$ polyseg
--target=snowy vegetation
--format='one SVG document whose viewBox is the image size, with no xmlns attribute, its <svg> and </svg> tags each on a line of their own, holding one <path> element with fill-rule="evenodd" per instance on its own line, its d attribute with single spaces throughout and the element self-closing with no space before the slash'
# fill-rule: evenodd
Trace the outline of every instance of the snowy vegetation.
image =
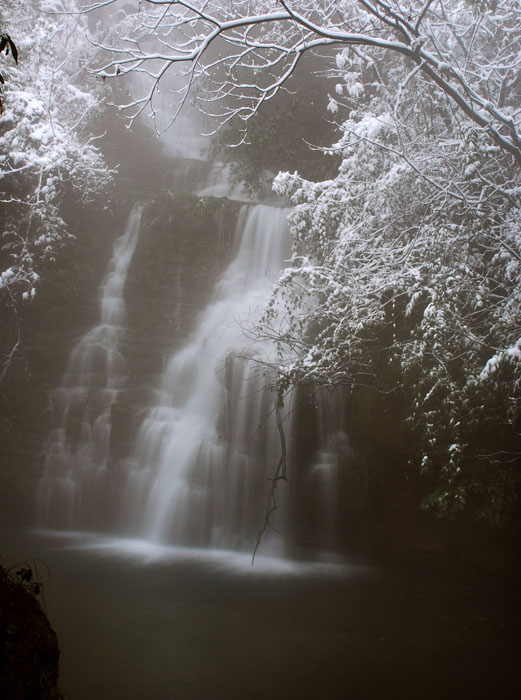
<svg viewBox="0 0 521 700">
<path fill-rule="evenodd" d="M 241 0 L 232 2 L 207 0 L 102 0 L 84 3 L 86 12 L 107 11 L 118 26 L 97 44 L 108 53 L 107 60 L 98 67 L 98 74 L 104 78 L 117 78 L 132 73 L 140 75 L 146 88 L 126 105 L 132 118 L 147 110 L 154 114 L 160 91 L 168 76 L 177 75 L 177 85 L 171 92 L 174 119 L 192 94 L 199 109 L 222 125 L 238 117 L 246 122 L 256 114 L 262 104 L 276 96 L 285 86 L 304 55 L 333 47 L 349 47 L 348 61 L 357 59 L 366 66 L 376 68 L 394 58 L 401 59 L 401 80 L 395 85 L 402 91 L 418 73 L 446 101 L 448 110 L 461 112 L 521 165 L 519 113 L 512 109 L 512 92 L 518 90 L 518 30 L 521 11 L 517 0 L 315 0 Z M 355 82 L 348 86 L 353 98 L 363 85 Z"/>
<path fill-rule="evenodd" d="M 16 308 L 20 301 L 28 301 L 35 296 L 42 261 L 52 259 L 69 234 L 67 224 L 62 215 L 61 206 L 66 196 L 82 201 L 95 197 L 108 183 L 110 175 L 100 152 L 86 126 L 98 110 L 99 102 L 93 79 L 88 76 L 86 67 L 92 59 L 93 50 L 84 36 L 85 18 L 63 14 L 76 8 L 72 0 L 43 0 L 30 3 L 6 2 L 3 7 L 1 21 L 18 48 L 19 60 L 17 64 L 4 57 L 2 68 L 6 81 L 0 118 L 0 178 L 1 184 L 2 240 L 0 252 L 0 288 L 3 303 L 10 305 L 17 318 Z M 4 367 L 4 371 L 20 340 L 19 334 Z"/>
<path fill-rule="evenodd" d="M 440 512 L 455 515 L 469 508 L 497 524 L 509 516 L 519 494 L 521 407 L 521 184 L 519 164 L 495 142 L 493 135 L 459 110 L 453 110 L 442 89 L 434 88 L 418 69 L 408 73 L 407 62 L 372 59 L 344 51 L 337 58 L 338 84 L 329 109 L 340 118 L 341 137 L 331 150 L 343 156 L 337 177 L 322 183 L 309 183 L 295 174 L 281 173 L 275 181 L 276 192 L 289 197 L 296 206 L 291 218 L 294 240 L 293 261 L 276 287 L 271 309 L 283 302 L 287 310 L 286 322 L 271 329 L 279 339 L 284 381 L 366 386 L 395 395 L 406 425 L 412 466 L 433 486 L 429 503 Z M 520 7 L 514 3 L 495 3 L 495 11 L 462 2 L 443 5 L 458 22 L 444 24 L 435 42 L 466 68 L 465 77 L 497 100 L 500 109 L 517 122 L 521 114 L 521 84 L 504 55 L 508 48 L 512 59 L 520 48 L 521 24 L 514 21 Z M 278 316 L 270 309 L 264 318 L 267 325 Z M 468 36 L 472 36 L 472 51 L 463 51 Z M 500 97 L 501 87 L 508 83 L 510 88 Z"/>
<path fill-rule="evenodd" d="M 88 80 L 85 67 L 91 59 L 92 51 L 79 25 L 84 21 L 59 14 L 72 7 L 70 2 L 44 0 L 32 4 L 6 3 L 1 20 L 16 40 L 20 56 L 19 65 L 5 63 L 4 70 L 7 75 L 3 112 L 0 116 L 0 175 L 2 182 L 3 237 L 2 248 L 2 285 L 23 293 L 24 299 L 34 295 L 38 274 L 38 261 L 53 256 L 57 247 L 67 234 L 67 227 L 60 215 L 60 203 L 67 192 L 75 190 L 80 198 L 92 197 L 103 189 L 110 177 L 99 150 L 85 128 L 86 119 L 93 117 L 99 105 L 92 79 Z"/>
<path fill-rule="evenodd" d="M 495 148 L 472 133 L 427 160 L 429 139 L 408 148 L 407 163 L 398 152 L 403 133 L 388 114 L 347 119 L 339 145 L 344 158 L 337 178 L 316 184 L 286 173 L 278 176 L 275 185 L 279 192 L 290 197 L 296 206 L 291 218 L 294 241 L 293 260 L 276 287 L 272 310 L 284 304 L 287 310 L 284 326 L 270 327 L 279 339 L 285 381 L 366 386 L 395 395 L 398 405 L 403 404 L 413 458 L 420 470 L 441 475 L 434 501 L 444 511 L 462 510 L 469 499 L 494 520 L 514 495 L 518 474 L 521 384 L 520 323 L 521 295 L 521 229 L 514 187 L 503 180 L 510 168 L 496 159 Z M 433 129 L 430 145 L 439 149 L 441 134 Z M 267 325 L 279 315 L 268 310 L 265 320 Z M 449 182 L 456 195 L 439 184 Z M 427 162 L 429 176 L 420 177 Z M 477 167 L 470 176 L 468 162 Z M 481 177 L 489 181 L 488 193 Z M 294 350 L 287 359 L 287 346 Z"/>
</svg>

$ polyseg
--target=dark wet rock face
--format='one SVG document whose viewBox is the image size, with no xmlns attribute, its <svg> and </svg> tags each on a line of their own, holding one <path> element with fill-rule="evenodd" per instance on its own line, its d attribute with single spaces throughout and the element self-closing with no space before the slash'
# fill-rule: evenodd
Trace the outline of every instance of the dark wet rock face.
<svg viewBox="0 0 521 700">
<path fill-rule="evenodd" d="M 23 581 L 24 575 L 17 575 L 0 566 L 0 700 L 61 700 L 62 696 L 57 687 L 59 668 L 59 649 L 57 637 L 50 624 L 35 595 L 37 588 L 32 581 Z"/>
</svg>

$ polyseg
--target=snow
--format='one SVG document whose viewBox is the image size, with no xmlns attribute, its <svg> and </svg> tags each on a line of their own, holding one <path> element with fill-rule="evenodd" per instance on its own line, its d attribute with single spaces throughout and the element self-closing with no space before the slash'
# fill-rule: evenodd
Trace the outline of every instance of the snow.
<svg viewBox="0 0 521 700">
<path fill-rule="evenodd" d="M 336 100 L 330 96 L 329 97 L 329 101 L 327 106 L 327 110 L 334 114 L 338 113 L 338 104 Z"/>
<path fill-rule="evenodd" d="M 76 10 L 75 0 L 56 2 L 50 0 L 41 5 L 49 11 L 40 14 L 40 3 L 9 3 L 3 10 L 3 19 L 17 40 L 23 68 L 9 67 L 8 86 L 3 95 L 4 109 L 0 117 L 0 143 L 5 155 L 0 160 L 0 175 L 9 194 L 4 209 L 2 250 L 6 268 L 2 273 L 2 286 L 9 285 L 12 293 L 24 300 L 34 298 L 38 276 L 34 268 L 45 258 L 52 258 L 57 247 L 68 234 L 66 225 L 59 215 L 59 208 L 65 180 L 84 198 L 100 192 L 108 182 L 109 174 L 99 151 L 84 138 L 88 130 L 82 116 L 87 105 L 91 107 L 97 103 L 97 97 L 92 88 L 99 89 L 90 82 L 84 86 L 76 67 L 76 57 L 81 55 L 86 61 L 93 51 L 85 36 L 85 18 L 66 14 L 51 14 L 60 9 Z M 85 135 L 80 139 L 78 127 Z"/>
</svg>

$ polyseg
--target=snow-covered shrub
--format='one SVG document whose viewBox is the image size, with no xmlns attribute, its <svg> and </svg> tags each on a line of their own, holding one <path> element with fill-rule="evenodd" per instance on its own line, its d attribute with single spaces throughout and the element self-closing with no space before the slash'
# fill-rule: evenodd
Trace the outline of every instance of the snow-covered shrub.
<svg viewBox="0 0 521 700">
<path fill-rule="evenodd" d="M 80 199 L 89 199 L 104 189 L 110 177 L 102 156 L 86 126 L 99 107 L 94 80 L 88 76 L 87 69 L 93 50 L 85 38 L 84 29 L 85 18 L 65 13 L 76 8 L 73 0 L 42 0 L 29 3 L 5 2 L 2 13 L 2 21 L 19 49 L 19 61 L 17 65 L 5 63 L 6 85 L 0 122 L 0 176 L 2 223 L 0 251 L 0 287 L 14 299 L 21 295 L 26 299 L 35 295 L 39 260 L 51 258 L 68 233 L 60 208 L 63 197 L 72 194 Z"/>
<path fill-rule="evenodd" d="M 350 91 L 360 80 L 359 61 L 342 54 L 337 64 L 346 77 L 336 90 L 335 102 L 338 115 L 346 112 L 339 141 L 330 150 L 343 156 L 337 177 L 322 183 L 309 183 L 297 174 L 281 173 L 274 182 L 275 191 L 293 201 L 294 210 L 290 218 L 294 243 L 292 265 L 283 272 L 264 318 L 263 335 L 275 319 L 283 381 L 364 386 L 398 397 L 408 440 L 410 460 L 429 495 L 425 502 L 441 513 L 453 516 L 467 508 L 497 522 L 507 516 L 521 490 L 521 367 L 519 341 L 521 322 L 521 174 L 513 159 L 499 149 L 487 132 L 448 108 L 446 99 L 417 73 L 404 80 L 399 59 L 376 66 L 381 83 Z M 476 55 L 488 56 L 490 46 L 475 46 Z M 281 329 L 280 308 L 285 308 L 285 326 Z M 519 41 L 519 29 L 505 32 Z M 482 85 L 487 77 L 482 72 L 476 79 Z"/>
</svg>

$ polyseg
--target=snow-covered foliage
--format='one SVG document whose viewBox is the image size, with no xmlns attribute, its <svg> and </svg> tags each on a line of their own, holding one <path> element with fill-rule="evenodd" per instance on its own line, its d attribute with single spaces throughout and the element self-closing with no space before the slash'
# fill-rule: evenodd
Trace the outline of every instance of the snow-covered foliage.
<svg viewBox="0 0 521 700">
<path fill-rule="evenodd" d="M 64 196 L 73 192 L 80 200 L 92 197 L 106 186 L 110 176 L 100 152 L 84 126 L 96 113 L 98 106 L 94 80 L 88 76 L 86 69 L 94 51 L 85 38 L 83 16 L 64 14 L 76 8 L 74 0 L 35 0 L 29 3 L 10 1 L 3 3 L 1 19 L 3 27 L 16 42 L 19 52 L 19 65 L 4 60 L 2 68 L 6 80 L 0 124 L 0 204 L 2 215 L 0 258 L 0 288 L 14 303 L 21 297 L 26 300 L 34 296 L 38 279 L 38 264 L 43 259 L 52 259 L 58 247 L 70 233 L 59 209 Z"/>
<path fill-rule="evenodd" d="M 114 34 L 98 42 L 108 52 L 106 61 L 99 66 L 99 75 L 109 79 L 135 72 L 145 78 L 147 87 L 139 98 L 127 103 L 132 117 L 149 107 L 154 111 L 156 97 L 162 86 L 173 87 L 167 76 L 177 75 L 172 95 L 174 117 L 196 85 L 195 99 L 199 108 L 222 125 L 237 117 L 246 121 L 256 114 L 262 102 L 272 99 L 285 85 L 304 54 L 325 48 L 346 46 L 345 58 L 349 64 L 356 57 L 366 68 L 382 66 L 394 56 L 402 59 L 402 76 L 394 85 L 399 94 L 418 73 L 430 84 L 432 92 L 442 94 L 447 112 L 459 111 L 478 128 L 487 132 L 494 143 L 521 163 L 520 112 L 516 97 L 519 93 L 521 7 L 518 0 L 303 0 L 243 0 L 231 2 L 215 0 L 82 0 L 87 12 L 111 12 L 117 26 Z M 356 100 L 364 90 L 364 83 L 353 75 L 341 86 L 347 96 Z M 332 97 L 329 104 L 332 113 L 336 113 L 339 101 Z"/>
<path fill-rule="evenodd" d="M 330 149 L 343 155 L 337 178 L 321 183 L 307 182 L 297 174 L 281 173 L 275 181 L 276 192 L 291 199 L 295 206 L 291 221 L 294 243 L 292 262 L 277 284 L 261 333 L 279 338 L 281 372 L 285 383 L 307 382 L 369 387 L 395 396 L 411 443 L 411 462 L 431 485 L 431 504 L 441 512 L 455 514 L 469 506 L 494 522 L 505 516 L 519 492 L 521 452 L 521 171 L 508 154 L 500 148 L 488 131 L 477 128 L 471 119 L 449 107 L 444 93 L 433 89 L 418 70 L 404 81 L 404 66 L 399 60 L 368 63 L 359 56 L 343 52 L 337 62 L 339 80 L 332 110 L 342 117 L 340 140 Z M 495 93 L 492 65 L 501 65 L 504 33 L 519 48 L 521 25 L 498 22 L 499 12 L 514 4 L 494 2 L 497 45 L 475 33 L 473 51 L 464 58 L 483 88 L 490 77 L 490 95 Z M 519 119 L 521 88 L 515 78 L 502 109 Z M 458 57 L 458 36 L 438 36 L 437 45 L 450 46 Z M 443 4 L 457 13 L 476 11 L 469 2 Z M 285 309 L 285 322 L 281 326 L 280 307 Z"/>
</svg>

